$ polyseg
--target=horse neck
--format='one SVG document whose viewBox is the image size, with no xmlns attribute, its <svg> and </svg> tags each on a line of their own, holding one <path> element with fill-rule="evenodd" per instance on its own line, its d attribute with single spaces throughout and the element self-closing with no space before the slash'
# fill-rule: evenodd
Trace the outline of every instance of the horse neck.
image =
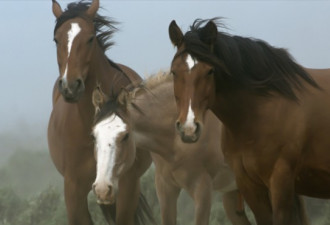
<svg viewBox="0 0 330 225">
<path fill-rule="evenodd" d="M 146 145 L 151 146 L 150 150 L 155 153 L 162 155 L 164 157 L 169 157 L 172 153 L 172 147 L 165 147 L 168 146 L 173 146 L 173 143 L 176 133 L 173 125 L 177 115 L 176 105 L 173 93 L 173 85 L 170 81 L 159 85 L 149 90 L 142 89 L 133 99 L 129 108 L 130 115 L 134 132 L 139 137 L 137 141 L 137 145 Z"/>
<path fill-rule="evenodd" d="M 80 112 L 83 118 L 91 125 L 94 117 L 94 111 L 95 113 L 94 107 L 92 103 L 92 95 L 93 91 L 97 85 L 101 85 L 102 90 L 109 96 L 114 92 L 111 90 L 113 82 L 115 79 L 121 72 L 110 64 L 107 57 L 101 48 L 97 45 L 93 53 L 92 59 L 90 63 L 89 69 L 85 83 L 85 92 L 82 98 L 78 103 L 78 107 L 80 108 Z"/>
<path fill-rule="evenodd" d="M 248 134 L 254 135 L 251 129 L 251 124 L 257 124 L 259 119 L 260 113 L 260 109 L 264 105 L 265 101 L 265 97 L 260 97 L 246 91 L 234 91 L 234 92 L 223 94 L 217 93 L 215 103 L 211 109 L 214 113 L 222 122 L 228 129 L 234 133 L 245 136 Z"/>
<path fill-rule="evenodd" d="M 137 124 L 141 123 L 146 124 L 152 123 L 150 122 L 162 118 L 167 118 L 172 119 L 176 118 L 177 114 L 176 104 L 174 98 L 173 83 L 169 81 L 165 82 L 160 84 L 151 88 L 151 89 L 146 88 L 142 88 L 131 101 L 131 105 L 135 105 L 137 107 L 131 107 L 133 112 L 134 117 L 140 118 L 140 120 L 136 120 Z M 162 120 L 155 124 L 150 124 L 150 126 L 155 126 L 164 127 L 164 129 L 167 129 L 167 122 Z"/>
</svg>

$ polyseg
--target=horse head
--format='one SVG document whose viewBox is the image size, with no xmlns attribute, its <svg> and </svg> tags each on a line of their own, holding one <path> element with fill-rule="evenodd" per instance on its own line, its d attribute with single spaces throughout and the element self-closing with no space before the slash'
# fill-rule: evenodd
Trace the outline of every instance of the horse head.
<svg viewBox="0 0 330 225">
<path fill-rule="evenodd" d="M 203 119 L 206 111 L 213 102 L 215 93 L 214 80 L 214 67 L 208 62 L 201 60 L 194 56 L 194 51 L 190 51 L 187 45 L 185 36 L 189 35 L 189 32 L 184 36 L 182 32 L 174 20 L 169 27 L 169 35 L 173 45 L 177 47 L 177 52 L 172 61 L 171 68 L 171 73 L 173 74 L 174 86 L 174 92 L 179 115 L 176 124 L 176 128 L 180 135 L 182 140 L 189 143 L 196 142 L 199 138 L 203 125 Z M 200 44 L 202 50 L 211 48 L 217 32 L 216 27 L 211 21 L 202 29 L 201 36 L 197 39 L 201 39 Z"/>
<path fill-rule="evenodd" d="M 58 81 L 58 87 L 61 94 L 67 102 L 77 102 L 85 90 L 85 82 L 89 69 L 91 60 L 93 56 L 93 52 L 97 44 L 96 33 L 93 20 L 99 7 L 99 0 L 93 0 L 92 4 L 73 3 L 68 6 L 68 10 L 63 12 L 59 4 L 54 0 L 53 1 L 52 9 L 57 21 L 54 32 L 54 39 L 57 49 L 57 58 L 60 75 Z M 73 5 L 75 6 L 74 10 L 69 10 Z"/>
<path fill-rule="evenodd" d="M 107 102 L 107 96 L 102 92 L 100 88 L 96 88 L 93 93 L 93 103 L 96 111 L 95 118 L 95 122 L 92 133 L 94 137 L 95 148 L 94 149 L 95 156 L 97 163 L 97 174 L 96 179 L 93 185 L 93 189 L 98 198 L 98 202 L 102 204 L 111 204 L 115 202 L 116 196 L 118 189 L 118 182 L 121 176 L 131 168 L 135 160 L 136 151 L 134 139 L 131 134 L 131 128 L 126 109 L 126 107 L 123 96 L 128 92 L 124 91 L 118 96 L 117 101 L 109 100 Z"/>
</svg>

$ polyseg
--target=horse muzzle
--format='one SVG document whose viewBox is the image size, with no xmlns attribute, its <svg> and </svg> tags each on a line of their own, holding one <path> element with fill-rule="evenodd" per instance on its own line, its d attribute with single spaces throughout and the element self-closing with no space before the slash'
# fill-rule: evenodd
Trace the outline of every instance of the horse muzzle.
<svg viewBox="0 0 330 225">
<path fill-rule="evenodd" d="M 72 82 L 69 82 L 65 79 L 61 78 L 58 83 L 58 87 L 60 92 L 64 98 L 66 102 L 73 103 L 77 102 L 79 100 L 83 93 L 85 89 L 85 86 L 83 80 L 79 78 Z"/>
<path fill-rule="evenodd" d="M 100 204 L 110 205 L 115 203 L 115 199 L 116 193 L 115 188 L 111 185 L 102 184 L 94 183 L 93 186 L 93 191 L 97 198 L 97 203 Z"/>
<path fill-rule="evenodd" d="M 178 132 L 180 136 L 182 141 L 186 143 L 193 143 L 197 142 L 200 136 L 201 132 L 201 124 L 198 122 L 194 122 L 194 124 L 190 125 L 185 125 L 187 124 L 182 125 L 178 120 L 176 123 L 176 129 Z"/>
</svg>

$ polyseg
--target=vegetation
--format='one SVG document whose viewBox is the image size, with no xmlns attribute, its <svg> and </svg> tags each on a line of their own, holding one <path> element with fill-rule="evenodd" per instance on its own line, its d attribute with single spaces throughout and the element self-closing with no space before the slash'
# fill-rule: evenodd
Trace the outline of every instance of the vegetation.
<svg viewBox="0 0 330 225">
<path fill-rule="evenodd" d="M 62 179 L 54 167 L 47 152 L 36 152 L 16 151 L 0 169 L 0 225 L 67 225 L 65 206 L 63 196 Z M 309 212 L 312 224 L 322 225 L 326 225 L 330 224 L 330 203 L 327 201 L 321 201 L 307 198 L 307 208 Z M 141 183 L 141 189 L 147 200 L 153 210 L 156 221 L 160 224 L 160 210 L 154 186 L 154 169 L 151 167 L 144 176 Z M 182 192 L 178 204 L 178 224 L 185 225 L 193 225 L 193 202 L 189 196 L 184 192 Z M 214 196 L 210 220 L 211 225 L 221 224 L 226 225 L 230 224 L 225 215 L 222 205 L 221 196 L 215 193 Z M 96 225 L 106 225 L 106 224 L 92 192 L 89 196 L 89 208 Z M 252 220 L 252 213 L 247 209 L 248 215 Z"/>
</svg>

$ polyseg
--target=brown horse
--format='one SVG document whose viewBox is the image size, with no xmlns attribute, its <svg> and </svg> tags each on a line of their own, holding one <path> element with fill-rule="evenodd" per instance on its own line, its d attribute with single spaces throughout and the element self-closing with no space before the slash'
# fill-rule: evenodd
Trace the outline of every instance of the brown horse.
<svg viewBox="0 0 330 225">
<path fill-rule="evenodd" d="M 90 134 L 94 116 L 94 108 L 92 102 L 92 91 L 99 83 L 114 100 L 122 87 L 141 80 L 139 76 L 128 67 L 114 63 L 106 57 L 105 50 L 111 46 L 110 38 L 115 30 L 113 21 L 97 14 L 99 6 L 99 1 L 95 0 L 91 3 L 82 2 L 69 4 L 67 9 L 63 12 L 59 4 L 53 0 L 53 12 L 57 20 L 54 32 L 54 38 L 57 48 L 57 58 L 59 69 L 59 77 L 55 83 L 53 94 L 53 109 L 50 117 L 48 129 L 48 140 L 51 157 L 57 169 L 64 176 L 64 192 L 69 225 L 91 225 L 92 221 L 87 207 L 87 196 L 91 189 L 96 173 L 96 164 L 93 152 L 93 140 Z M 138 171 L 128 171 L 119 182 L 122 191 L 118 195 L 115 206 L 100 206 L 109 222 L 111 217 L 115 219 L 117 224 L 134 224 L 134 218 L 138 219 L 136 212 L 138 205 L 140 193 L 139 188 L 139 178 L 152 162 L 149 154 L 140 152 L 139 161 L 135 161 Z"/>
<path fill-rule="evenodd" d="M 176 225 L 177 201 L 181 189 L 185 189 L 193 199 L 195 204 L 195 225 L 208 224 L 211 205 L 212 190 L 223 192 L 223 203 L 228 217 L 234 225 L 246 225 L 250 224 L 244 212 L 243 202 L 237 190 L 234 177 L 232 171 L 225 162 L 220 146 L 221 123 L 211 112 L 206 115 L 205 127 L 211 132 L 204 132 L 195 144 L 184 144 L 178 136 L 173 125 L 176 119 L 177 114 L 175 101 L 173 93 L 173 82 L 169 74 L 153 76 L 146 80 L 140 87 L 128 92 L 124 90 L 118 97 L 118 102 L 112 101 L 106 101 L 107 97 L 97 88 L 94 93 L 94 103 L 97 110 L 95 125 L 93 131 L 95 138 L 95 153 L 97 157 L 97 177 L 94 184 L 96 193 L 100 202 L 112 202 L 116 195 L 117 183 L 123 172 L 130 169 L 134 161 L 139 158 L 136 154 L 135 147 L 150 150 L 155 166 L 155 174 L 156 188 L 161 210 L 162 225 Z"/>
<path fill-rule="evenodd" d="M 195 141 L 203 131 L 204 116 L 207 109 L 211 109 L 224 125 L 222 139 L 224 154 L 234 171 L 238 186 L 248 204 L 254 212 L 258 224 L 271 225 L 286 225 L 301 224 L 300 217 L 296 211 L 297 206 L 294 202 L 295 193 L 320 198 L 330 198 L 330 140 L 328 136 L 330 132 L 330 69 L 319 70 L 315 69 L 306 69 L 297 64 L 285 50 L 273 47 L 263 41 L 236 36 L 231 36 L 222 32 L 218 32 L 217 19 L 211 20 L 196 20 L 185 36 L 173 20 L 169 27 L 169 33 L 171 41 L 177 48 L 177 52 L 172 61 L 171 69 L 174 76 L 174 87 L 177 103 L 180 113 L 176 126 L 182 137 Z M 187 117 L 189 111 L 193 122 L 188 133 L 184 125 Z"/>
</svg>

